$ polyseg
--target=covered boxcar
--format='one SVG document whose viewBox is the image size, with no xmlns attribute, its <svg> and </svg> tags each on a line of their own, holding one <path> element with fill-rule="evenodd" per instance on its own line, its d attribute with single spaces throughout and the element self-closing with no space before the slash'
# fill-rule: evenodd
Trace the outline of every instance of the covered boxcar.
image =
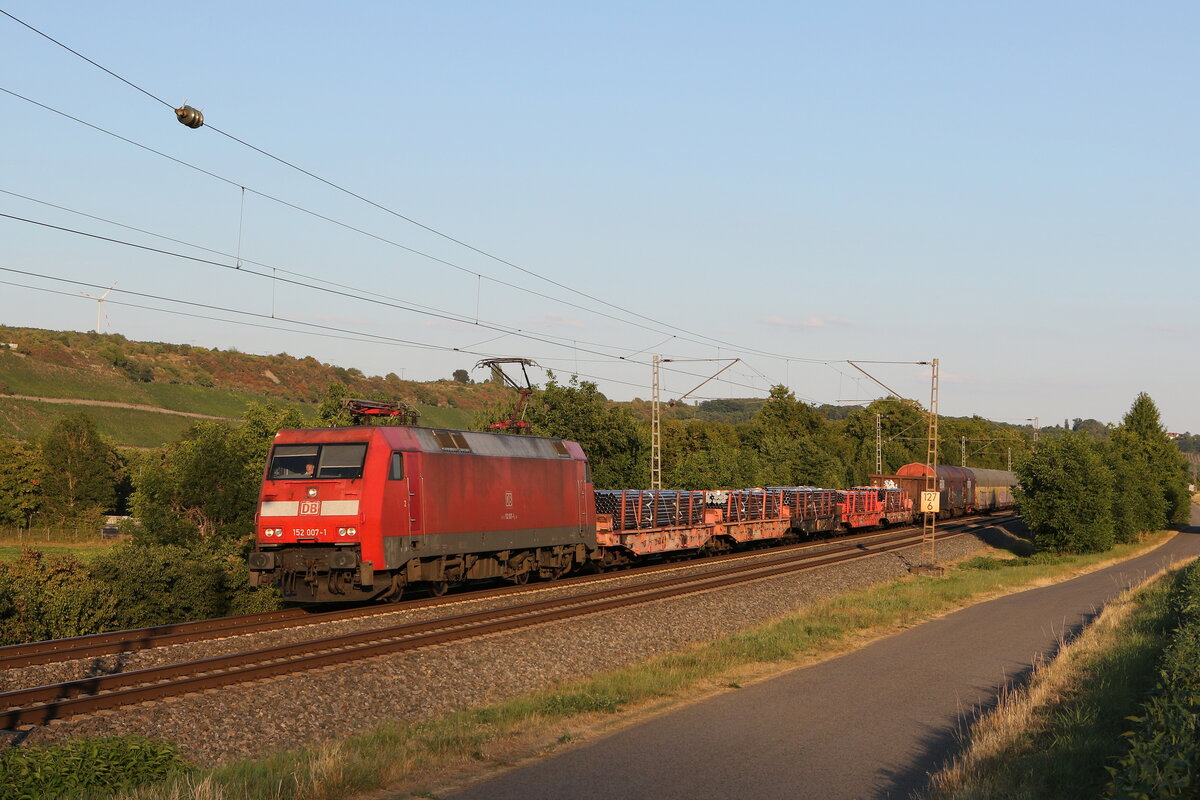
<svg viewBox="0 0 1200 800">
<path fill-rule="evenodd" d="M 974 510 L 981 512 L 988 512 L 1011 508 L 1015 505 L 1013 489 L 1017 482 L 1016 475 L 1012 471 L 972 468 L 975 478 L 975 489 Z"/>
<path fill-rule="evenodd" d="M 596 546 L 594 499 L 589 466 L 580 445 L 566 440 L 413 427 L 352 427 L 279 431 L 269 456 L 256 521 L 257 546 L 248 563 L 260 586 L 278 582 L 285 599 L 296 601 L 349 601 L 380 597 L 397 600 L 408 585 L 417 583 L 437 594 L 456 581 L 501 578 L 522 584 L 532 576 L 556 577 L 587 559 Z"/>
</svg>

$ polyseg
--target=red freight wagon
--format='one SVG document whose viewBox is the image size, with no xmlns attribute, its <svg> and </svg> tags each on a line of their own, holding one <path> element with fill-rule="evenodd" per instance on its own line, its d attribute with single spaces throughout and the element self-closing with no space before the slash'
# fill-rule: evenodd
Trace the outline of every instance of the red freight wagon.
<svg viewBox="0 0 1200 800">
<path fill-rule="evenodd" d="M 838 491 L 838 498 L 842 511 L 842 523 L 845 528 L 851 528 L 875 526 L 880 524 L 883 514 L 883 505 L 880 501 L 880 492 L 874 488 L 855 488 Z"/>
<path fill-rule="evenodd" d="M 907 490 L 894 487 L 862 486 L 838 493 L 842 504 L 843 525 L 848 528 L 872 526 L 884 526 L 908 523 L 914 518 L 911 497 Z"/>
<path fill-rule="evenodd" d="M 963 515 L 973 510 L 974 498 L 974 476 L 971 469 L 947 465 L 936 465 L 935 470 L 936 479 L 935 484 L 941 496 L 938 518 L 945 518 Z M 924 463 L 911 463 L 900 467 L 895 475 L 870 475 L 871 484 L 875 486 L 905 489 L 912 498 L 919 500 L 929 471 Z"/>
<path fill-rule="evenodd" d="M 397 600 L 407 585 L 418 582 L 437 594 L 456 581 L 501 577 L 522 584 L 532 575 L 555 578 L 587 559 L 596 545 L 594 505 L 589 465 L 579 445 L 566 440 L 411 427 L 355 427 L 279 431 L 268 461 L 256 523 L 257 546 L 248 563 L 261 585 L 279 582 L 285 599 L 303 601 L 350 601 L 382 596 Z"/>
</svg>

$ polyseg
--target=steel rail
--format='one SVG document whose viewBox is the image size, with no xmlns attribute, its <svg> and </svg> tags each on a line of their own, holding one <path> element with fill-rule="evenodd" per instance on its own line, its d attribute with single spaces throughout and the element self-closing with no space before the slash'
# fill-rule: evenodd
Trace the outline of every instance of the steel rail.
<svg viewBox="0 0 1200 800">
<path fill-rule="evenodd" d="M 408 601 L 402 604 L 375 605 L 316 612 L 296 607 L 263 613 L 186 622 L 0 647 L 0 671 L 27 666 L 64 662 L 69 660 L 135 652 L 167 646 L 372 616 L 460 602 L 464 595 L 457 595 Z M 622 575 L 651 574 L 661 571 L 714 564 L 761 555 L 762 547 L 709 557 L 703 560 L 669 561 L 630 567 L 621 571 Z M 475 600 L 519 594 L 545 587 L 569 586 L 609 579 L 615 573 L 610 571 L 597 575 L 578 575 L 535 586 L 507 586 L 470 592 L 468 599 Z M 774 548 L 781 553 L 827 546 L 830 540 L 813 540 Z M 845 535 L 837 538 L 841 543 L 887 536 L 889 532 L 876 530 Z"/>
<path fill-rule="evenodd" d="M 72 681 L 0 694 L 0 728 L 8 730 L 94 711 L 329 665 L 546 623 L 641 603 L 763 579 L 902 549 L 920 543 L 919 533 L 911 531 L 893 535 L 869 549 L 863 544 L 841 543 L 834 549 L 761 563 L 732 566 L 698 575 L 676 576 L 646 583 L 416 623 L 268 648 L 261 650 Z M 981 523 L 961 525 L 951 536 L 958 536 Z"/>
</svg>

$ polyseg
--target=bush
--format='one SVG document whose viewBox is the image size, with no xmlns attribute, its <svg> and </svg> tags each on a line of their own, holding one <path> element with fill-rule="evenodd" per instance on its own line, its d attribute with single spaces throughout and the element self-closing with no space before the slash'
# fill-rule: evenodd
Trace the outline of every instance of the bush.
<svg viewBox="0 0 1200 800">
<path fill-rule="evenodd" d="M 277 586 L 261 587 L 250 586 L 250 574 L 247 568 L 245 548 L 224 557 L 224 565 L 226 576 L 228 603 L 227 615 L 253 614 L 283 609 L 283 598 Z"/>
<path fill-rule="evenodd" d="M 11 748 L 0 754 L 0 800 L 26 800 L 30 798 L 58 798 L 77 797 L 88 791 L 115 791 L 161 780 L 188 767 L 175 745 L 138 737 L 114 737 L 76 740 L 49 747 L 31 746 Z"/>
<path fill-rule="evenodd" d="M 1200 795 L 1200 561 L 1187 568 L 1180 581 L 1173 599 L 1173 610 L 1179 621 L 1164 655 L 1158 682 L 1151 697 L 1147 700 L 1140 715 L 1129 718 L 1137 727 L 1126 735 L 1131 749 L 1118 766 L 1108 768 L 1114 779 L 1108 788 L 1108 796 L 1119 798 L 1161 798 L 1194 797 Z"/>
<path fill-rule="evenodd" d="M 997 570 L 1002 568 L 1005 564 L 1000 560 L 995 558 L 983 556 L 978 556 L 965 561 L 959 565 L 960 569 L 971 570 Z"/>
<path fill-rule="evenodd" d="M 74 556 L 64 555 L 46 557 L 40 552 L 27 548 L 17 560 L 0 564 L 0 644 L 12 644 L 85 635 L 112 628 L 118 618 L 117 598 L 107 585 L 93 579 L 87 567 Z"/>
<path fill-rule="evenodd" d="M 92 561 L 91 570 L 96 580 L 102 583 L 116 600 L 116 627 L 121 629 L 142 627 L 223 616 L 229 613 L 229 587 L 225 569 L 219 558 L 202 548 L 190 548 L 174 545 L 140 544 L 126 542 L 115 546 Z"/>
</svg>

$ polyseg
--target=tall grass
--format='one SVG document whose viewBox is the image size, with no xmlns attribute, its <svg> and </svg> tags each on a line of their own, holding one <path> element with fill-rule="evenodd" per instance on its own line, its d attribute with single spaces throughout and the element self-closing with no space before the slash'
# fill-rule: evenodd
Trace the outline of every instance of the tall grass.
<svg viewBox="0 0 1200 800">
<path fill-rule="evenodd" d="M 1130 727 L 1127 717 L 1135 711 L 1157 677 L 1156 665 L 1174 621 L 1170 598 L 1179 574 L 1158 573 L 1109 603 L 1098 619 L 1079 637 L 1063 645 L 1054 660 L 1040 667 L 1026 686 L 1007 691 L 995 709 L 978 720 L 966 735 L 967 745 L 962 755 L 933 778 L 924 800 L 984 800 L 990 798 L 1062 798 L 1068 800 L 1101 797 L 1109 776 L 1104 767 L 1128 749 L 1122 734 Z"/>
</svg>

